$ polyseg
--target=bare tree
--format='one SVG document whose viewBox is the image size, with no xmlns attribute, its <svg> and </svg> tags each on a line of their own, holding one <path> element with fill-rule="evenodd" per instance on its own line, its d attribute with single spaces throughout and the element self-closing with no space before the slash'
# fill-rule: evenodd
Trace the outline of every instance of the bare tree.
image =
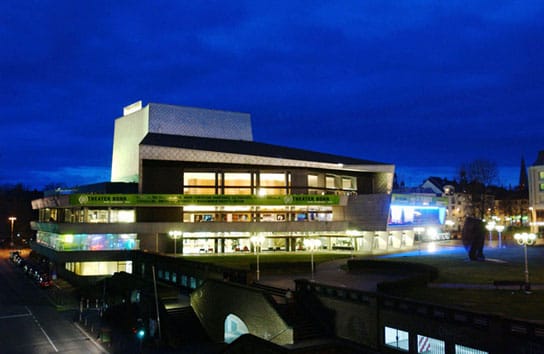
<svg viewBox="0 0 544 354">
<path fill-rule="evenodd" d="M 484 159 L 477 159 L 465 164 L 463 164 L 460 169 L 460 175 L 461 183 L 466 191 L 471 194 L 473 207 L 477 216 L 484 218 L 487 208 L 491 203 L 487 201 L 488 197 L 487 193 L 488 187 L 498 178 L 498 168 L 496 162 Z"/>
</svg>

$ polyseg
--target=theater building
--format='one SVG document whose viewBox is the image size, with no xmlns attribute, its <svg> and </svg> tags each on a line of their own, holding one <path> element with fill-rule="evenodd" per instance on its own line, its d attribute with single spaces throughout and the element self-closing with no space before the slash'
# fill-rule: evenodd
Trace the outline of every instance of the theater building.
<svg viewBox="0 0 544 354">
<path fill-rule="evenodd" d="M 39 219 L 31 225 L 37 232 L 36 249 L 63 264 L 66 269 L 79 275 L 100 275 L 122 270 L 132 271 L 128 250 L 180 255 L 199 253 L 232 253 L 250 251 L 258 241 L 262 250 L 291 252 L 308 248 L 307 239 L 317 240 L 317 247 L 326 250 L 349 250 L 353 252 L 387 251 L 412 246 L 414 239 L 413 227 L 388 229 L 394 165 L 362 159 L 254 142 L 250 114 L 149 103 L 146 107 L 139 102 L 124 108 L 124 115 L 115 120 L 111 182 L 74 188 L 68 193 L 53 193 L 33 202 L 33 208 L 39 210 Z"/>
</svg>

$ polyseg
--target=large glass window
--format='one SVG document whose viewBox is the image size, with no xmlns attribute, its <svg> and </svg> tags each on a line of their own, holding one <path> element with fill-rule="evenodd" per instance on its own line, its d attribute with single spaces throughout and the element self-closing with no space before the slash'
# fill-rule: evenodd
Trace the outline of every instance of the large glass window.
<svg viewBox="0 0 544 354">
<path fill-rule="evenodd" d="M 318 187 L 318 176 L 316 175 L 308 175 L 308 187 Z"/>
<path fill-rule="evenodd" d="M 286 177 L 284 173 L 260 173 L 260 187 L 258 193 L 260 195 L 281 195 L 287 193 L 287 188 Z"/>
<path fill-rule="evenodd" d="M 286 185 L 286 178 L 284 173 L 261 173 L 260 176 L 260 186 L 263 187 L 285 187 Z"/>
<path fill-rule="evenodd" d="M 409 349 L 409 332 L 405 331 L 394 328 L 389 327 L 385 327 L 385 345 L 398 349 L 406 351 L 410 350 Z"/>
<path fill-rule="evenodd" d="M 342 189 L 347 190 L 352 190 L 356 189 L 355 186 L 355 182 L 354 178 L 344 177 L 342 179 Z"/>
<path fill-rule="evenodd" d="M 243 195 L 247 195 L 251 194 L 251 173 L 224 173 L 224 194 L 235 195 L 241 194 Z"/>
<path fill-rule="evenodd" d="M 419 354 L 445 354 L 445 342 L 441 340 L 421 335 L 417 335 L 417 341 L 418 345 L 417 352 Z"/>
<path fill-rule="evenodd" d="M 326 176 L 325 180 L 326 184 L 326 188 L 331 189 L 332 189 L 336 188 L 335 179 L 335 177 L 331 176 Z"/>
<path fill-rule="evenodd" d="M 135 211 L 133 210 L 111 210 L 110 215 L 110 221 L 113 223 L 119 222 L 120 223 L 131 223 L 135 222 Z"/>
<path fill-rule="evenodd" d="M 183 184 L 184 184 L 184 190 L 183 190 L 185 194 L 215 194 L 216 188 L 215 172 L 185 172 Z"/>
<path fill-rule="evenodd" d="M 460 345 L 456 344 L 455 347 L 455 354 L 488 354 L 488 352 Z"/>
</svg>

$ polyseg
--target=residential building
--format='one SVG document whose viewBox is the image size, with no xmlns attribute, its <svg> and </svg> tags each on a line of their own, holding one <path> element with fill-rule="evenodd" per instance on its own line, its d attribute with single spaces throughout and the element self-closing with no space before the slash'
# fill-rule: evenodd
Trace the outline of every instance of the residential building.
<svg viewBox="0 0 544 354">
<path fill-rule="evenodd" d="M 544 231 L 544 149 L 538 153 L 537 159 L 528 169 L 529 210 L 531 215 L 531 232 L 540 234 L 541 236 Z"/>
</svg>

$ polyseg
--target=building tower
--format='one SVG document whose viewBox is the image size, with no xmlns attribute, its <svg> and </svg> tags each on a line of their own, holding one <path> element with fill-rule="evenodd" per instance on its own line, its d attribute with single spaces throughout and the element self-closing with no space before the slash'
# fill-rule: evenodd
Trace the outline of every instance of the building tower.
<svg viewBox="0 0 544 354">
<path fill-rule="evenodd" d="M 519 177 L 518 190 L 521 191 L 525 191 L 527 190 L 528 178 L 526 166 L 523 156 L 521 158 L 520 172 Z"/>
</svg>

